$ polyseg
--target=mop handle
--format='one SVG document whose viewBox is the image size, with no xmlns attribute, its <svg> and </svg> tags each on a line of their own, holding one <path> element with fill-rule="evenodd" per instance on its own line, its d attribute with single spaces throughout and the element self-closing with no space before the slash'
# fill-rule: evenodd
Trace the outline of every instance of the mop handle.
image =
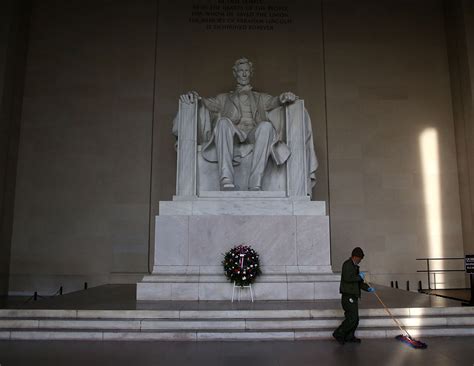
<svg viewBox="0 0 474 366">
<path fill-rule="evenodd" d="M 374 292 L 375 295 L 384 308 L 385 310 L 394 321 L 397 325 L 401 331 L 407 334 L 410 339 L 411 337 L 407 330 L 403 328 L 401 324 L 395 317 L 376 292 Z M 366 282 L 371 288 L 372 286 L 369 282 Z"/>
</svg>

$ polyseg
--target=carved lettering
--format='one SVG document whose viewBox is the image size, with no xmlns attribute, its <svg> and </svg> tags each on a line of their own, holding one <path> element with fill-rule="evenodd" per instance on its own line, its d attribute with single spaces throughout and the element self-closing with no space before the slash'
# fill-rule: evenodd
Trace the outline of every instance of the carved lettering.
<svg viewBox="0 0 474 366">
<path fill-rule="evenodd" d="M 193 0 L 188 18 L 190 23 L 202 26 L 208 31 L 217 31 L 222 30 L 229 31 L 271 31 L 278 27 L 288 25 L 292 23 L 292 19 L 290 15 L 290 10 L 288 5 L 275 4 L 275 0 Z"/>
</svg>

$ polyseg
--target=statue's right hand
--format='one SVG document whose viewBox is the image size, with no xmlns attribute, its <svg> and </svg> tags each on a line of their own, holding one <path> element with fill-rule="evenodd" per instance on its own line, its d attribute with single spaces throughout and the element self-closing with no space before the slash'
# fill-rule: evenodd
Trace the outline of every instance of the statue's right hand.
<svg viewBox="0 0 474 366">
<path fill-rule="evenodd" d="M 180 96 L 180 101 L 187 104 L 191 104 L 200 100 L 201 98 L 198 93 L 194 91 L 191 91 L 187 93 Z"/>
</svg>

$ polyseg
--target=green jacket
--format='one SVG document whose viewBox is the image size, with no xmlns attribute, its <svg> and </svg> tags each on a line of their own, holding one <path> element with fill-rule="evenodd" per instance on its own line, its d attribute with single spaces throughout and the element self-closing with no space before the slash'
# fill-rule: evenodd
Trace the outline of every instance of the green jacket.
<svg viewBox="0 0 474 366">
<path fill-rule="evenodd" d="M 343 263 L 342 270 L 340 286 L 340 294 L 353 295 L 359 297 L 361 296 L 361 289 L 367 291 L 369 287 L 359 276 L 359 266 L 353 263 L 352 258 L 350 258 Z"/>
</svg>

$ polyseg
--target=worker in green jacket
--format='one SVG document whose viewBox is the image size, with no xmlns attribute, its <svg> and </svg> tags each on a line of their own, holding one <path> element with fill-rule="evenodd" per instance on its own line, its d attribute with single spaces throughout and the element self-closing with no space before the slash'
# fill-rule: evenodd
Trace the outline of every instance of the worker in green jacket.
<svg viewBox="0 0 474 366">
<path fill-rule="evenodd" d="M 365 276 L 364 272 L 359 271 L 359 264 L 364 257 L 363 250 L 359 247 L 353 248 L 353 250 L 350 258 L 343 263 L 341 277 L 340 286 L 341 300 L 342 306 L 345 312 L 345 319 L 337 329 L 333 333 L 333 337 L 341 344 L 348 342 L 360 343 L 362 341 L 358 338 L 354 336 L 359 322 L 358 307 L 358 300 L 361 296 L 361 289 L 370 292 L 374 292 L 375 290 L 364 282 Z"/>
</svg>

